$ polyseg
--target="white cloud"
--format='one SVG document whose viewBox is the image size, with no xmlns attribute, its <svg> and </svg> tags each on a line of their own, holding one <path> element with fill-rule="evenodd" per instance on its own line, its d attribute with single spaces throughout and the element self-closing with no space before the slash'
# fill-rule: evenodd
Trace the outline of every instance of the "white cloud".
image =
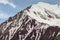
<svg viewBox="0 0 60 40">
<path fill-rule="evenodd" d="M 5 5 L 7 4 L 13 7 L 14 8 L 16 8 L 16 5 L 14 3 L 10 2 L 8 1 L 10 0 L 0 0 L 0 4 L 1 3 Z"/>
</svg>

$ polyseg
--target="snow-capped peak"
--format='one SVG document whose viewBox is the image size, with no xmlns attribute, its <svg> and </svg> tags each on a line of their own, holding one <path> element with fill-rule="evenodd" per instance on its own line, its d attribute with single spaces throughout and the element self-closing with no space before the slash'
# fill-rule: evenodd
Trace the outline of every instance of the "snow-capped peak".
<svg viewBox="0 0 60 40">
<path fill-rule="evenodd" d="M 60 26 L 60 7 L 57 6 L 59 5 L 52 5 L 47 3 L 39 2 L 39 3 L 32 5 L 33 6 L 29 9 L 29 13 L 27 10 L 25 10 L 29 16 L 33 18 L 34 19 L 35 19 L 39 22 L 45 23 L 50 25 L 53 26 Z"/>
<path fill-rule="evenodd" d="M 17 13 L 15 16 L 11 17 L 6 21 L 0 25 L 0 40 L 58 40 L 59 39 L 60 40 L 59 38 L 60 38 L 59 34 L 60 36 L 60 6 L 58 5 L 53 5 L 46 3 L 40 2 L 36 4 L 31 5 L 33 6 L 28 7 L 25 9 Z M 59 37 L 58 38 L 58 36 L 59 36 Z"/>
</svg>

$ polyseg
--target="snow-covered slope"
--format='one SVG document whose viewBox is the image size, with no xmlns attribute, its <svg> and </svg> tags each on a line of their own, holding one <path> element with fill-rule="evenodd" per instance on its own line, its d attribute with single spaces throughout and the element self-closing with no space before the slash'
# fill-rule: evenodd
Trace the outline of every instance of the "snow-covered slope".
<svg viewBox="0 0 60 40">
<path fill-rule="evenodd" d="M 4 22 L 0 24 L 0 40 L 60 40 L 60 35 L 59 37 L 60 33 L 60 5 L 55 4 L 57 5 L 53 5 L 46 3 L 42 2 L 38 2 L 40 3 L 34 4 L 31 6 L 30 6 L 23 10 L 19 12 L 14 16 L 9 18 L 9 19 Z"/>
<path fill-rule="evenodd" d="M 38 22 L 42 22 L 51 25 L 51 26 L 60 26 L 60 6 L 57 5 L 50 5 L 51 4 L 43 3 L 43 2 L 39 2 L 38 4 L 35 4 L 29 9 L 30 12 L 29 12 L 26 9 L 27 13 L 30 17 L 32 17 L 33 19 L 36 19 Z M 34 12 L 36 12 L 34 13 Z M 35 14 L 36 13 L 36 14 Z M 49 17 L 50 16 L 50 17 Z M 45 19 L 44 19 L 45 18 Z"/>
</svg>

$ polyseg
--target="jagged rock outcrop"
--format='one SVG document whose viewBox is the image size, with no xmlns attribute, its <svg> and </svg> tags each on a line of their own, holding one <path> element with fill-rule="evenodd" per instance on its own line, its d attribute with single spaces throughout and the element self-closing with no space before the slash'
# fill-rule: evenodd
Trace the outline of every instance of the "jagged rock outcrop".
<svg viewBox="0 0 60 40">
<path fill-rule="evenodd" d="M 38 3 L 28 7 L 25 9 L 19 12 L 14 16 L 9 18 L 9 19 L 4 22 L 0 24 L 0 40 L 60 40 L 60 13 L 59 15 L 60 11 L 60 7 L 59 7 L 56 5 L 51 5 L 46 3 L 40 2 Z"/>
</svg>

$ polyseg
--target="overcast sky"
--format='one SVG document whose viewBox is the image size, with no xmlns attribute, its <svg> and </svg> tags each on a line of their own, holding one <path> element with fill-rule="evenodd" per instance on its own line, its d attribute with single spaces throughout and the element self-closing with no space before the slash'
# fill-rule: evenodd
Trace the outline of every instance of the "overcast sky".
<svg viewBox="0 0 60 40">
<path fill-rule="evenodd" d="M 35 3 L 42 2 L 46 2 L 50 4 L 60 4 L 60 0 L 0 0 L 0 23 L 1 23 L 8 19 L 9 17 L 14 15 L 18 12 L 22 10 L 31 5 Z"/>
</svg>

